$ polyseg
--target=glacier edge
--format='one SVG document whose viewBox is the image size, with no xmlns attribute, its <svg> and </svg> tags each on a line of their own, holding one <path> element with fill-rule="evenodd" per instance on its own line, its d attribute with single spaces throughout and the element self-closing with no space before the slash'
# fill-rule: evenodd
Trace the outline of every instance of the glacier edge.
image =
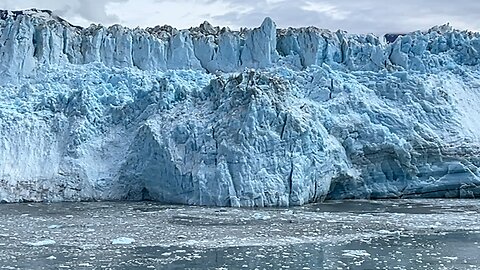
<svg viewBox="0 0 480 270">
<path fill-rule="evenodd" d="M 168 203 L 227 206 L 291 206 L 331 199 L 437 197 L 477 198 L 480 194 L 479 156 L 480 108 L 480 74 L 479 67 L 480 35 L 443 26 L 401 36 L 392 44 L 372 35 L 350 35 L 342 31 L 332 32 L 311 27 L 298 29 L 278 29 L 268 17 L 259 28 L 232 31 L 205 23 L 197 28 L 178 30 L 166 26 L 147 29 L 129 29 L 118 25 L 107 28 L 97 25 L 86 28 L 75 27 L 48 11 L 33 10 L 20 12 L 0 11 L 0 144 L 0 200 L 6 202 L 37 201 L 116 200 L 155 200 Z"/>
</svg>

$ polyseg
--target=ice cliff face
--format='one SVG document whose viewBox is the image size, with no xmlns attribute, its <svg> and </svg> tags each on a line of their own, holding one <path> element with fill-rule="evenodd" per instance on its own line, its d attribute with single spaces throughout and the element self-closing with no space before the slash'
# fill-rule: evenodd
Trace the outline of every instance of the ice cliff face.
<svg viewBox="0 0 480 270">
<path fill-rule="evenodd" d="M 372 35 L 361 36 L 310 28 L 278 30 L 272 20 L 266 19 L 259 28 L 236 32 L 206 24 L 187 30 L 177 30 L 167 26 L 144 29 L 128 29 L 117 25 L 109 28 L 93 25 L 88 28 L 75 27 L 48 11 L 31 10 L 19 12 L 0 11 L 0 179 L 0 199 L 6 202 L 35 201 L 148 199 L 171 203 L 232 206 L 290 206 L 330 199 L 359 198 L 448 197 L 472 198 L 480 196 L 480 106 L 479 34 L 454 30 L 447 26 L 436 27 L 427 32 L 417 32 L 398 37 L 394 43 L 387 43 Z"/>
</svg>

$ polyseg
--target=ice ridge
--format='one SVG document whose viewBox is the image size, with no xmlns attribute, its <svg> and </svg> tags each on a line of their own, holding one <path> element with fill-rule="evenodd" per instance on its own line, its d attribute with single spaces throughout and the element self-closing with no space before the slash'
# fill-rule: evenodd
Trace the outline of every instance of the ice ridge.
<svg viewBox="0 0 480 270">
<path fill-rule="evenodd" d="M 5 64 L 2 70 L 10 76 L 34 76 L 36 68 L 46 65 L 101 63 L 108 67 L 135 67 L 141 70 L 193 69 L 198 70 L 203 69 L 211 73 L 240 71 L 244 68 L 264 68 L 280 64 L 288 64 L 293 67 L 304 68 L 313 65 L 341 66 L 350 70 L 410 70 L 422 72 L 430 71 L 444 64 L 442 60 L 446 54 L 459 64 L 476 65 L 479 57 L 478 33 L 456 31 L 447 25 L 434 28 L 425 33 L 417 32 L 402 36 L 391 44 L 373 35 L 350 35 L 342 31 L 332 32 L 312 27 L 297 29 L 276 29 L 275 23 L 268 17 L 259 28 L 237 31 L 211 26 L 207 21 L 199 27 L 186 30 L 178 30 L 168 26 L 143 29 L 130 29 L 117 25 L 107 28 L 100 25 L 93 25 L 87 28 L 76 27 L 48 11 L 33 10 L 24 11 L 0 11 L 0 30 L 2 38 L 1 62 Z"/>
</svg>

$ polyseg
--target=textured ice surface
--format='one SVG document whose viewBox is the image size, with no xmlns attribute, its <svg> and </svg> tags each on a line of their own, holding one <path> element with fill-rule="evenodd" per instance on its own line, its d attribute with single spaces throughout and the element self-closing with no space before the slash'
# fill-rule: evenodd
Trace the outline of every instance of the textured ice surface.
<svg viewBox="0 0 480 270">
<path fill-rule="evenodd" d="M 277 30 L 274 21 L 267 18 L 259 28 L 236 31 L 212 26 L 207 22 L 196 28 L 177 30 L 167 26 L 132 30 L 118 25 L 107 28 L 97 25 L 86 28 L 76 27 L 47 11 L 32 10 L 21 12 L 0 11 L 0 199 L 7 202 L 34 201 L 149 199 L 170 203 L 229 206 L 288 206 L 320 201 L 326 198 L 473 197 L 480 195 L 479 160 L 480 108 L 480 34 L 453 30 L 447 25 L 405 35 L 388 44 L 373 35 L 352 35 L 313 28 Z"/>
</svg>

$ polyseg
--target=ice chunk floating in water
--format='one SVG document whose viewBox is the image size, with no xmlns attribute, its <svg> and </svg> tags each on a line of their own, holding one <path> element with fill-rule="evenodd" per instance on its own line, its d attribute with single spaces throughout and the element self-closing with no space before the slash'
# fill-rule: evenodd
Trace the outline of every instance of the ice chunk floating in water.
<svg viewBox="0 0 480 270">
<path fill-rule="evenodd" d="M 479 160 L 480 132 L 480 34 L 453 30 L 447 25 L 400 36 L 392 44 L 372 35 L 352 35 L 313 28 L 279 30 L 268 17 L 259 28 L 239 32 L 212 26 L 206 22 L 197 28 L 178 30 L 167 26 L 132 30 L 118 25 L 107 28 L 96 24 L 87 28 L 75 27 L 48 11 L 31 10 L 19 12 L 1 11 L 0 17 L 0 200 L 7 202 L 30 201 L 115 200 L 155 200 L 168 203 L 227 206 L 291 206 L 330 199 L 369 198 L 449 197 L 473 198 L 480 195 Z"/>
<path fill-rule="evenodd" d="M 33 242 L 29 243 L 31 242 L 25 243 L 25 244 L 36 247 L 43 246 L 53 245 L 57 243 L 53 240 L 43 240 L 41 241 L 35 242 Z"/>
<path fill-rule="evenodd" d="M 117 238 L 113 240 L 112 239 L 112 244 L 115 245 L 129 245 L 134 243 L 136 241 L 132 238 L 122 237 L 118 238 Z"/>
</svg>

